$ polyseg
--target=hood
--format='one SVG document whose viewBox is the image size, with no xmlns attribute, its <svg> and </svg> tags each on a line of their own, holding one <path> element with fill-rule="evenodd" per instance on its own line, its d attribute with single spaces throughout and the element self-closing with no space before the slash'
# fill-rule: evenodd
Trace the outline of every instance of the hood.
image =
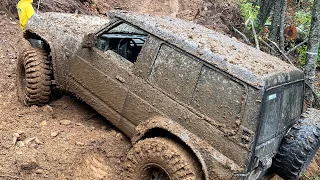
<svg viewBox="0 0 320 180">
<path fill-rule="evenodd" d="M 39 34 L 47 34 L 50 32 L 53 36 L 58 37 L 58 33 L 62 32 L 70 36 L 76 37 L 77 39 L 81 39 L 85 35 L 94 32 L 98 31 L 102 27 L 110 21 L 107 19 L 103 19 L 99 17 L 84 15 L 77 14 L 55 13 L 51 12 L 49 13 L 45 13 L 37 14 L 31 17 L 26 27 L 26 30 L 30 30 L 35 32 L 40 31 L 44 31 Z"/>
<path fill-rule="evenodd" d="M 109 20 L 94 16 L 76 14 L 56 13 L 49 12 L 47 13 L 42 13 L 33 15 L 29 20 L 24 31 L 34 33 L 40 36 L 48 42 L 52 43 L 58 47 L 62 45 L 70 50 L 74 50 L 78 48 L 81 44 L 85 35 L 92 33 L 97 32 L 109 22 Z"/>
</svg>

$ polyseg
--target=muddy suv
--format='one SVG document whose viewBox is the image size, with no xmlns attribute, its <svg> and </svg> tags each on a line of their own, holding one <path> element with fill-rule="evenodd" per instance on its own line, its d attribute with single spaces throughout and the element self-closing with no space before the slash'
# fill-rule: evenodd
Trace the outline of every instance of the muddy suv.
<svg viewBox="0 0 320 180">
<path fill-rule="evenodd" d="M 70 14 L 46 13 L 33 16 L 28 23 L 25 32 L 18 65 L 17 80 L 19 100 L 26 105 L 43 105 L 49 102 L 52 88 L 57 88 L 74 93 L 78 98 L 89 104 L 130 138 L 133 146 L 128 154 L 124 164 L 123 179 L 133 180 L 162 179 L 166 180 L 235 179 L 269 179 L 276 173 L 285 179 L 297 179 L 307 167 L 319 147 L 318 110 L 310 109 L 303 115 L 304 76 L 302 71 L 278 59 L 228 37 L 198 25 L 178 19 L 167 17 L 160 17 L 128 12 L 110 12 L 110 20 L 95 17 Z"/>
</svg>

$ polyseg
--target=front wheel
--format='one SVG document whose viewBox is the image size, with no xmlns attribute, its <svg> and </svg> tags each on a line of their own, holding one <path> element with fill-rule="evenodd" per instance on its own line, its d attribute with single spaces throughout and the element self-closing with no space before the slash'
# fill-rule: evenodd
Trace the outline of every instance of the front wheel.
<svg viewBox="0 0 320 180">
<path fill-rule="evenodd" d="M 194 155 L 187 150 L 188 149 L 173 140 L 166 138 L 149 138 L 139 142 L 130 150 L 128 154 L 125 162 L 124 169 L 125 170 L 123 179 L 128 180 L 202 180 L 202 174 L 201 167 Z"/>
<path fill-rule="evenodd" d="M 51 80 L 52 72 L 51 63 L 48 59 L 48 56 L 45 51 L 39 48 L 32 47 L 28 41 L 24 40 L 23 39 L 22 48 L 20 51 L 17 67 L 17 76 L 16 80 L 17 88 L 17 92 L 19 100 L 25 105 L 29 106 L 33 105 L 37 105 L 39 106 L 47 104 L 49 102 L 51 95 Z"/>
</svg>

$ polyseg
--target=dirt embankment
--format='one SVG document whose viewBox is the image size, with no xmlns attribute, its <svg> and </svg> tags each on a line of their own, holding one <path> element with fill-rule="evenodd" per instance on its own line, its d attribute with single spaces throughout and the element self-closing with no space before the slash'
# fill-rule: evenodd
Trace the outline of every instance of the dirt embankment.
<svg viewBox="0 0 320 180">
<path fill-rule="evenodd" d="M 115 9 L 119 9 L 131 11 L 143 12 L 151 14 L 168 15 L 192 21 L 225 34 L 230 34 L 231 32 L 229 25 L 231 24 L 236 27 L 240 27 L 242 21 L 240 15 L 239 10 L 232 0 L 228 0 L 224 1 L 220 0 L 63 0 L 65 1 L 57 0 L 41 0 L 40 2 L 39 11 L 44 12 L 52 11 L 59 12 L 91 14 L 103 16 L 107 16 L 109 10 Z M 9 13 L 17 17 L 16 10 L 16 5 L 19 0 L 4 0 L 0 5 L 0 9 L 4 10 Z M 38 4 L 38 0 L 34 0 L 33 5 L 36 8 Z"/>
</svg>

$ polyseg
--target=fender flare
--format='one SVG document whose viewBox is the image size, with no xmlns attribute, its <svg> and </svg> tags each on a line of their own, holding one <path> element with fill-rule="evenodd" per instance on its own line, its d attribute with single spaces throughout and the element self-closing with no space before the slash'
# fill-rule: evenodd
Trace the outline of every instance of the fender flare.
<svg viewBox="0 0 320 180">
<path fill-rule="evenodd" d="M 136 131 L 132 138 L 131 137 L 131 141 L 133 145 L 140 141 L 144 139 L 146 134 L 156 129 L 161 129 L 178 138 L 192 151 L 197 158 L 202 167 L 202 171 L 206 180 L 208 180 L 209 179 L 208 170 L 204 159 L 200 151 L 199 146 L 198 147 L 196 143 L 193 142 L 197 142 L 201 141 L 199 138 L 187 130 L 182 126 L 176 122 L 173 121 L 169 119 L 162 117 L 154 117 L 140 124 L 136 127 Z"/>
<path fill-rule="evenodd" d="M 53 43 L 48 40 L 52 38 L 45 36 L 39 34 L 41 33 L 38 33 L 30 29 L 26 29 L 23 34 L 23 36 L 26 40 L 27 39 L 27 35 L 28 33 L 33 34 L 38 37 L 42 40 L 49 46 L 51 53 L 52 61 L 53 75 L 55 80 L 57 81 L 56 72 L 55 74 L 56 66 L 56 50 L 53 44 Z"/>
</svg>

